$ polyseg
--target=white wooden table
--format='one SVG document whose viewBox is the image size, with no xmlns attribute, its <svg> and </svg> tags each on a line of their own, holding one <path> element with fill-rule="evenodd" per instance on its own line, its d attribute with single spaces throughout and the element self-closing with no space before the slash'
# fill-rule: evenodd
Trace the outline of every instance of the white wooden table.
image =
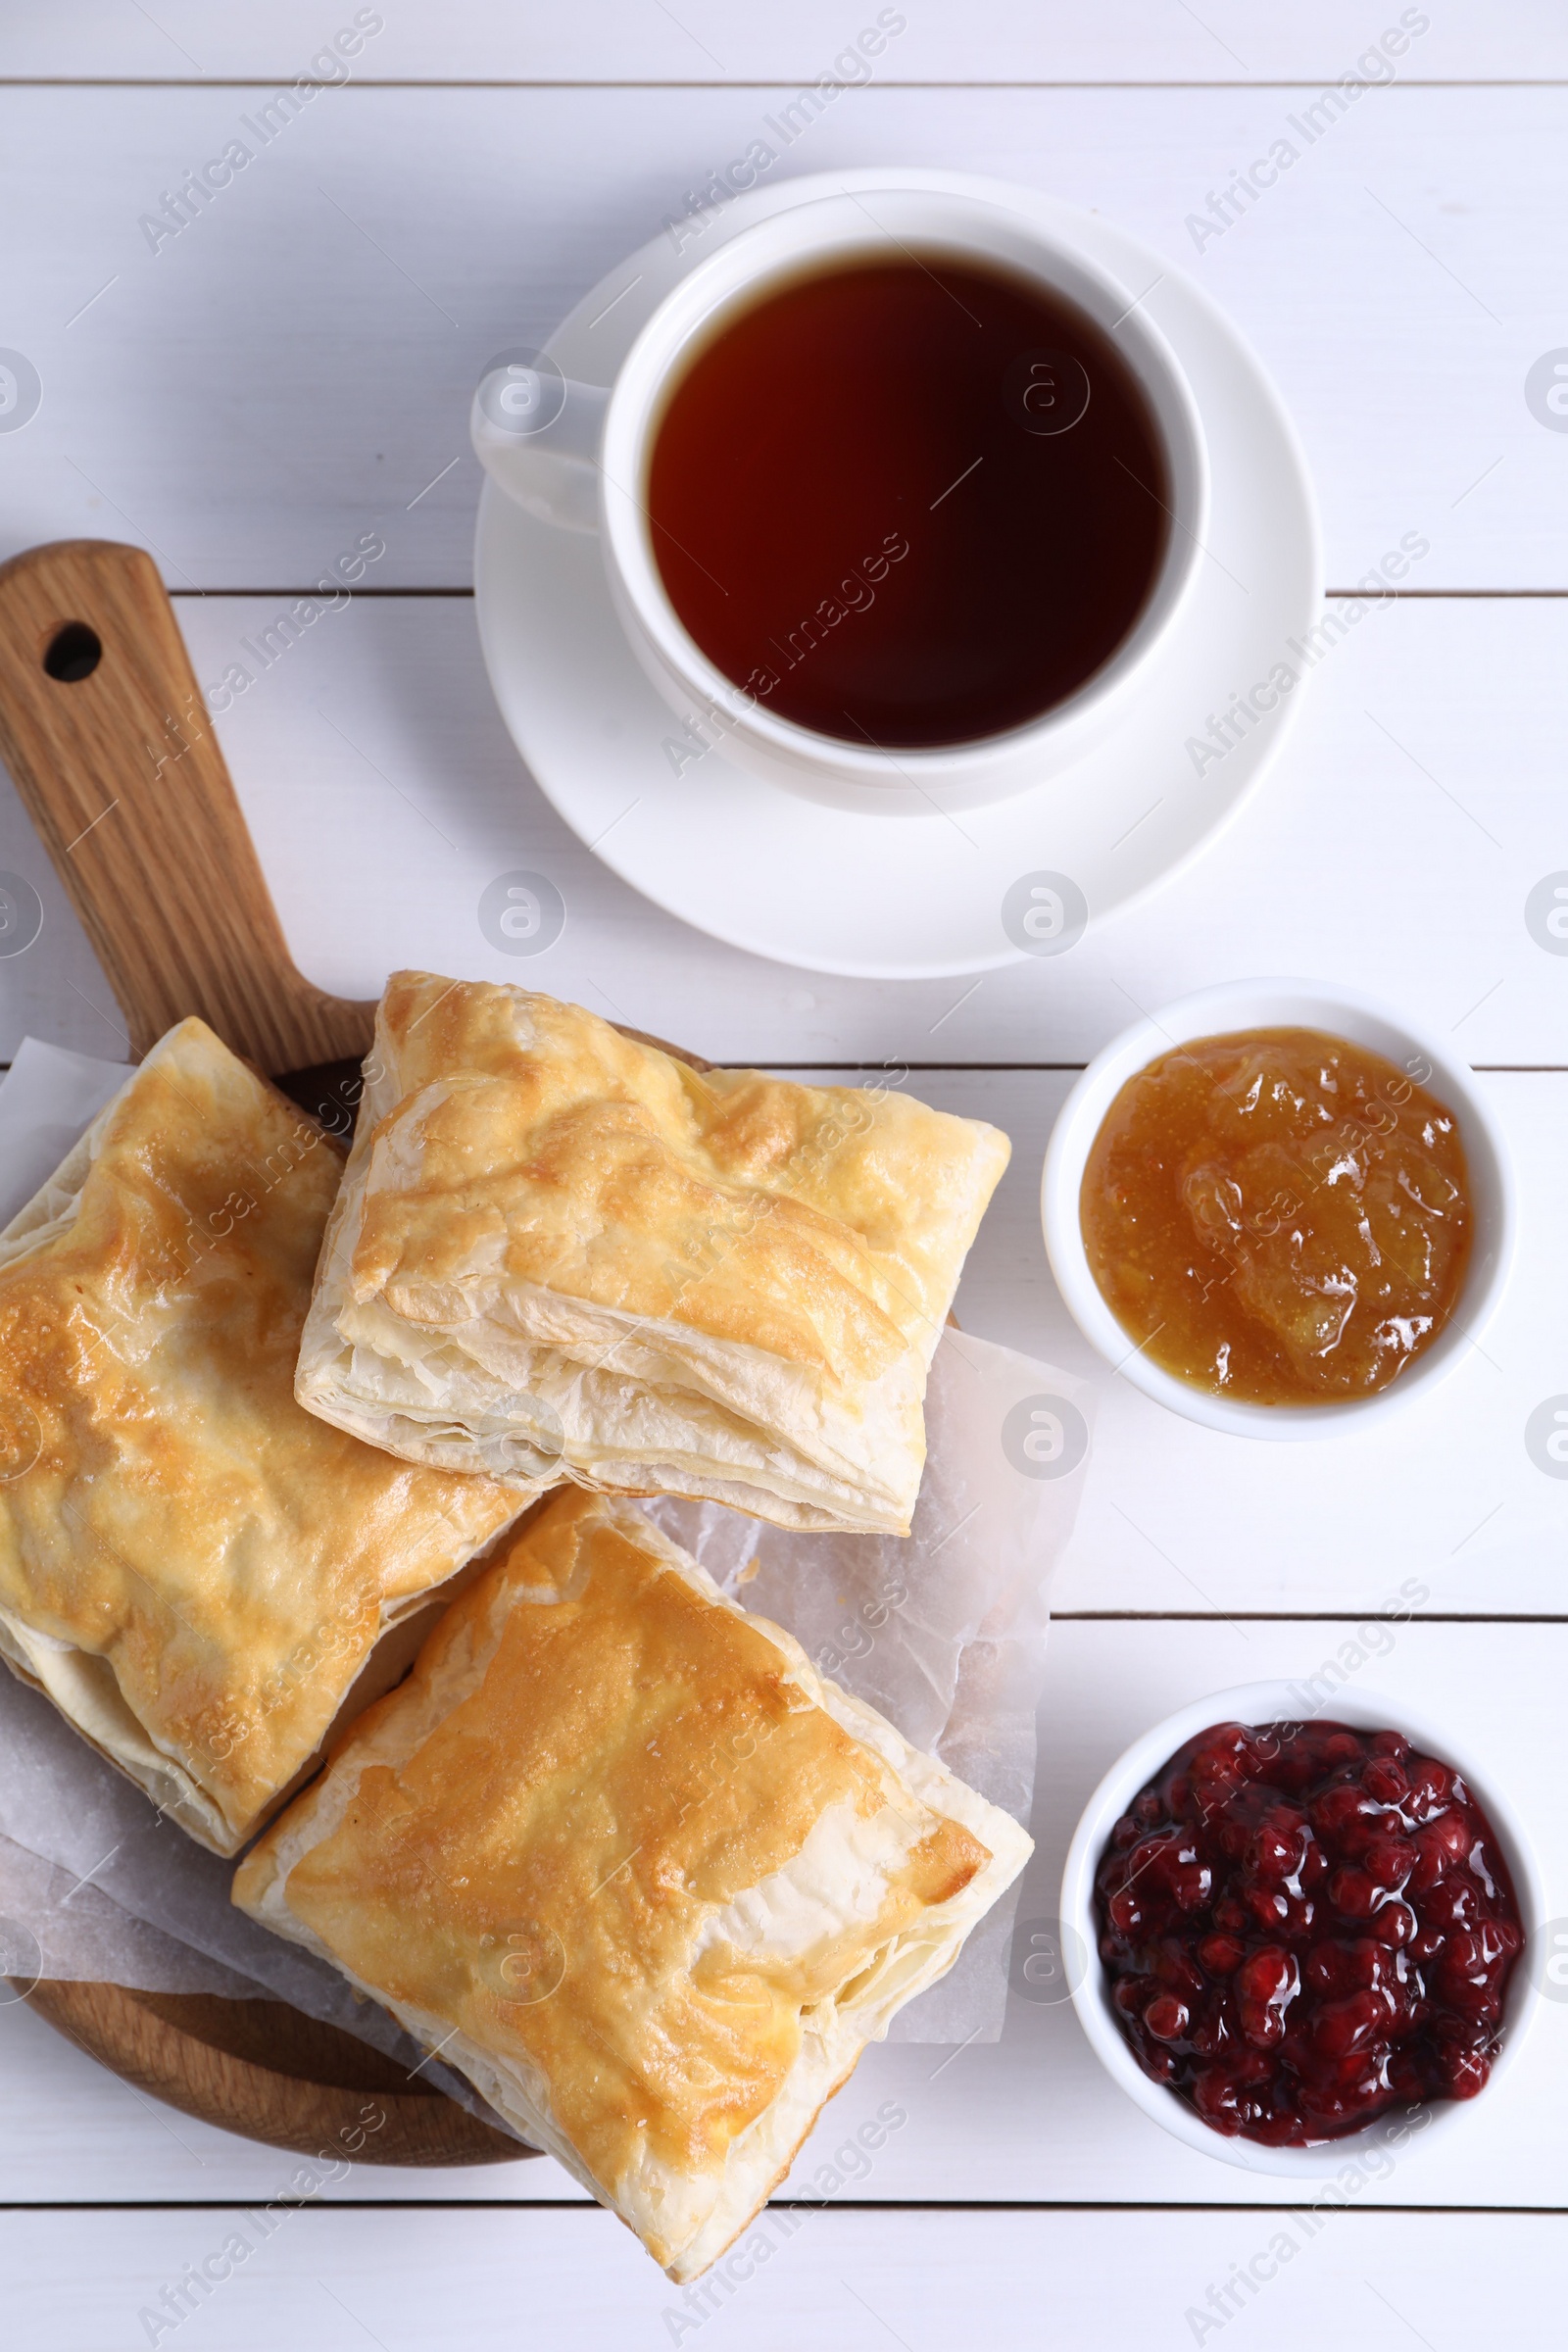
<svg viewBox="0 0 1568 2352">
<path fill-rule="evenodd" d="M 959 1296 L 967 1326 L 1089 1372 L 1046 1270 L 1034 1201 L 1041 1151 L 1072 1069 L 1142 1006 L 1240 973 L 1336 974 L 1403 1004 L 1488 1072 L 1525 1191 L 1522 1269 L 1483 1358 L 1378 1443 L 1269 1448 L 1203 1435 L 1107 1381 L 1093 1484 L 1058 1586 L 1025 1915 L 1046 1912 L 1086 1791 L 1134 1732 L 1190 1697 L 1243 1679 L 1311 1673 L 1414 1576 L 1430 1595 L 1369 1672 L 1392 1698 L 1459 1720 L 1531 1810 L 1554 1909 L 1568 1915 L 1568 1490 L 1526 1455 L 1527 1414 L 1568 1386 L 1568 964 L 1526 929 L 1526 894 L 1568 863 L 1563 691 L 1568 681 L 1568 422 L 1525 397 L 1531 368 L 1568 342 L 1568 17 L 1550 0 L 1432 0 L 1391 84 L 1348 98 L 1278 184 L 1219 235 L 1190 221 L 1401 19 L 1397 6 L 1175 0 L 909 0 L 869 83 L 829 100 L 779 170 L 891 161 L 987 170 L 1103 211 L 1200 279 L 1260 350 L 1299 422 L 1322 505 L 1331 590 L 1347 588 L 1408 530 L 1431 543 L 1406 584 L 1321 665 L 1299 728 L 1254 804 L 1193 871 L 1135 915 L 1095 927 L 1071 956 L 960 983 L 872 985 L 801 973 L 719 947 L 664 916 L 599 866 L 537 795 L 489 702 L 467 593 L 477 470 L 466 445 L 468 388 L 492 352 L 542 333 L 801 88 L 833 74 L 870 3 L 610 0 L 582 9 L 385 0 L 340 86 L 318 89 L 178 237 L 150 239 L 141 220 L 355 22 L 349 0 L 84 0 L 53 9 L 0 9 L 0 341 L 37 368 L 43 405 L 24 430 L 0 433 L 0 554 L 74 534 L 132 538 L 157 554 L 206 683 L 367 532 L 385 544 L 351 604 L 316 624 L 218 724 L 298 960 L 321 984 L 368 997 L 394 962 L 513 978 L 477 928 L 480 891 L 510 865 L 548 871 L 568 904 L 566 932 L 529 979 L 728 1059 L 843 1070 L 907 1059 L 929 1098 L 1007 1128 L 1016 1156 Z M 1528 2060 L 1442 2149 L 1412 2155 L 1309 2238 L 1279 2190 L 1178 2146 L 1119 2096 L 1063 2009 L 1014 2002 L 1000 2046 L 874 2049 L 824 2120 L 784 2193 L 802 2198 L 860 2120 L 891 2100 L 905 2120 L 822 2211 L 776 2210 L 774 2259 L 691 2307 L 550 2162 L 429 2176 L 356 2169 L 308 2203 L 177 2329 L 181 2348 L 599 2346 L 1051 2346 L 1426 2344 L 1431 2352 L 1556 2333 L 1568 2234 L 1568 2006 L 1545 2003 Z M 145 2102 L 14 2004 L 0 2010 L 0 2341 L 27 2352 L 113 2352 L 150 2340 L 139 2310 L 290 2181 L 293 2163 Z M 0 967 L 0 1059 L 26 1031 L 100 1054 L 118 1050 L 113 1002 L 11 793 L 0 783 L 0 865 L 32 879 L 47 912 L 37 945 Z M 1211 2290 L 1260 2255 L 1259 2308 Z"/>
</svg>

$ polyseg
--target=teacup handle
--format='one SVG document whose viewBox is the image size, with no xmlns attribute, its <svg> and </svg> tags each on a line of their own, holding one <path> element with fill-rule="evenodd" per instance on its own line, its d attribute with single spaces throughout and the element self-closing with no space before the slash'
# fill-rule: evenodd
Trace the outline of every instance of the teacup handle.
<svg viewBox="0 0 1568 2352">
<path fill-rule="evenodd" d="M 508 362 L 491 368 L 477 387 L 470 414 L 470 436 L 475 451 L 488 475 L 510 497 L 536 515 L 563 528 L 587 533 L 598 532 L 599 455 L 610 390 L 567 380 L 543 358 L 538 366 Z"/>
</svg>

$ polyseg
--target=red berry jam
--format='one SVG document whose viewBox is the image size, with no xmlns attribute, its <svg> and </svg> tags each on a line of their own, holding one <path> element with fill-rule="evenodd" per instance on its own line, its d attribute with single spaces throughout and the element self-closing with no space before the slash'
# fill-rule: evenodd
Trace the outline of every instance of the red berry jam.
<svg viewBox="0 0 1568 2352">
<path fill-rule="evenodd" d="M 1401 1734 L 1316 1723 L 1211 1727 L 1182 1748 L 1115 1825 L 1095 1879 L 1101 1948 L 1120 2025 L 1144 2072 L 1179 2094 L 1214 2130 L 1274 2145 L 1304 2146 L 1355 2132 L 1392 2106 L 1473 2096 L 1485 2085 L 1500 2041 L 1506 1985 L 1525 1939 L 1514 1890 L 1493 1830 L 1454 1769 L 1415 1751 Z"/>
</svg>

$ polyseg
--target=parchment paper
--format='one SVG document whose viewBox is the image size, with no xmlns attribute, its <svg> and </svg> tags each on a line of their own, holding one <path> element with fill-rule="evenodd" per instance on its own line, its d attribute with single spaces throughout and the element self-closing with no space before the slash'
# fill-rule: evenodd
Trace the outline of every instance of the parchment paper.
<svg viewBox="0 0 1568 2352">
<path fill-rule="evenodd" d="M 1084 1383 L 1005 1348 L 949 1330 L 936 1354 L 927 1400 L 929 1461 L 910 1539 L 791 1535 L 718 1505 L 665 1499 L 645 1506 L 736 1597 L 790 1629 L 822 1672 L 887 1713 L 905 1734 L 1026 1824 L 1033 1792 L 1036 1706 L 1044 1664 L 1048 1580 L 1071 1530 L 1086 1464 L 1094 1397 Z M 248 1920 L 227 1899 L 233 1865 L 200 1849 L 130 1783 L 85 1745 L 42 1696 L 0 1671 L 0 1973 L 118 1982 L 136 1988 L 277 1996 L 416 2066 L 423 2055 L 387 2013 L 354 1993 L 331 1969 Z M 127 1071 L 26 1039 L 0 1089 L 0 1226 L 32 1196 Z M 938 2043 L 997 2038 L 1004 2007 L 1011 1894 L 972 1936 L 956 1968 L 897 2019 L 892 2037 Z M 421 2069 L 468 2106 L 489 2115 L 466 2083 L 434 2061 Z"/>
</svg>

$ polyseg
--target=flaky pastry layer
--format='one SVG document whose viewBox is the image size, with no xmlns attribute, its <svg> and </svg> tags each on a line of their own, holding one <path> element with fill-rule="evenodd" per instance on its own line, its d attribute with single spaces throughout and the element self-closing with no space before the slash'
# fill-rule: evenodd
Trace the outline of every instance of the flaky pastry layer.
<svg viewBox="0 0 1568 2352">
<path fill-rule="evenodd" d="M 906 1533 L 924 1463 L 923 1397 L 928 1367 L 968 1249 L 1010 1150 L 997 1129 L 936 1111 L 898 1091 L 809 1087 L 749 1071 L 698 1072 L 577 1007 L 512 987 L 399 973 L 382 998 L 358 1133 L 330 1226 L 301 1348 L 297 1395 L 313 1412 L 410 1460 L 484 1472 L 536 1495 L 564 1476 L 595 1490 L 709 1496 L 790 1526 Z"/>
<path fill-rule="evenodd" d="M 492 2105 L 625 2220 L 677 2280 L 694 2277 L 720 2253 L 781 2180 L 819 2109 L 904 2003 L 949 1969 L 970 1929 L 1020 1870 L 1031 1848 L 1024 1832 L 866 1706 L 818 1677 L 790 1635 L 737 1607 L 630 1502 L 564 1490 L 528 1518 L 432 1633 L 408 1682 L 366 1713 L 320 1777 L 272 1827 L 236 1874 L 235 1901 L 265 1924 L 325 1957 L 473 2081 Z"/>
<path fill-rule="evenodd" d="M 422 1606 L 516 1514 L 517 1496 L 496 1482 L 411 1468 L 301 1410 L 292 1380 L 316 1259 L 343 1162 L 339 1148 L 193 1019 L 161 1039 L 30 1203 L 0 1233 L 0 1351 L 9 1383 L 0 1417 L 0 1655 L 201 1842 L 232 1854 L 305 1770 L 333 1722 L 392 1627 Z"/>
</svg>

